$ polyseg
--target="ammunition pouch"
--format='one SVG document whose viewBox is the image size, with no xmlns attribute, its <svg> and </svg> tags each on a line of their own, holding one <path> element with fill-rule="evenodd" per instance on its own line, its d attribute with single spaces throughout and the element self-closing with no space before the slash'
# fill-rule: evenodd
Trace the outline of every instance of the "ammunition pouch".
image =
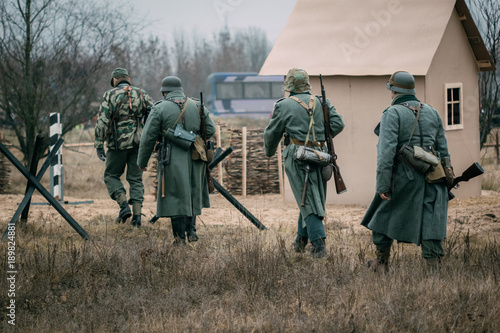
<svg viewBox="0 0 500 333">
<path fill-rule="evenodd" d="M 326 166 L 331 163 L 332 157 L 330 154 L 305 146 L 299 146 L 295 153 L 295 158 L 296 160 L 308 163 L 312 163 L 317 165 Z"/>
<path fill-rule="evenodd" d="M 171 142 L 175 144 L 183 149 L 188 150 L 196 139 L 196 135 L 192 131 L 188 131 L 183 128 L 181 124 L 177 124 L 175 128 L 168 128 L 165 134 L 166 138 Z"/>
</svg>

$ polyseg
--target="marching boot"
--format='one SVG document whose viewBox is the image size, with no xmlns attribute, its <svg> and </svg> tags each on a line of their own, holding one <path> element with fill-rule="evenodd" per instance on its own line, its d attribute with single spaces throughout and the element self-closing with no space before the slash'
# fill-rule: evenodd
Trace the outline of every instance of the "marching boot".
<svg viewBox="0 0 500 333">
<path fill-rule="evenodd" d="M 311 252 L 311 256 L 316 259 L 324 258 L 328 257 L 328 255 L 326 251 L 325 239 L 321 238 L 318 239 L 311 242 L 312 247 Z"/>
<path fill-rule="evenodd" d="M 305 252 L 305 248 L 308 242 L 308 238 L 307 236 L 303 236 L 297 235 L 297 236 L 293 244 L 294 251 L 297 253 L 301 253 Z"/>
<path fill-rule="evenodd" d="M 196 233 L 196 216 L 192 216 L 194 217 L 186 217 L 186 221 L 187 225 L 186 230 L 187 238 L 189 242 L 196 242 L 199 238 Z"/>
<path fill-rule="evenodd" d="M 186 221 L 185 217 L 174 217 L 176 218 L 171 218 L 172 226 L 172 230 L 174 238 L 173 246 L 174 245 L 186 245 L 186 239 L 185 233 L 186 235 Z"/>
<path fill-rule="evenodd" d="M 377 250 L 376 253 L 377 258 L 372 260 L 369 260 L 367 264 L 370 270 L 374 272 L 376 272 L 379 268 L 383 268 L 387 273 L 389 269 L 388 263 L 389 265 L 390 250 L 390 246 L 388 249 L 382 250 Z"/>
<path fill-rule="evenodd" d="M 131 223 L 132 225 L 139 228 L 141 225 L 141 217 L 142 203 L 140 202 L 133 202 L 132 205 L 132 209 L 133 215 Z"/>
<path fill-rule="evenodd" d="M 120 211 L 118 216 L 116 220 L 116 223 L 125 223 L 127 219 L 131 216 L 132 216 L 132 213 L 127 201 L 126 196 L 124 192 L 120 192 L 117 196 L 116 200 L 120 207 Z"/>
<path fill-rule="evenodd" d="M 431 273 L 435 273 L 439 271 L 441 266 L 441 260 L 439 257 L 435 257 L 433 258 L 425 258 L 427 271 Z"/>
<path fill-rule="evenodd" d="M 141 215 L 133 215 L 131 222 L 132 226 L 134 226 L 138 228 L 140 228 L 141 224 Z"/>
</svg>

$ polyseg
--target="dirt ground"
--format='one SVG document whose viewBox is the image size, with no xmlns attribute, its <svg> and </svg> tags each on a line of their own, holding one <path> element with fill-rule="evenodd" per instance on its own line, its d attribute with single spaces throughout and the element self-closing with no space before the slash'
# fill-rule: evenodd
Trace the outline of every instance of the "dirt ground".
<svg viewBox="0 0 500 333">
<path fill-rule="evenodd" d="M 491 191 L 483 191 L 482 196 L 477 198 L 464 199 L 454 199 L 450 201 L 449 214 L 449 228 L 453 225 L 459 225 L 462 230 L 468 231 L 471 235 L 475 234 L 490 238 L 500 236 L 500 193 Z M 241 203 L 258 219 L 269 229 L 289 231 L 294 232 L 299 211 L 295 203 L 285 202 L 282 195 L 257 195 L 259 196 L 235 197 Z M 102 223 L 112 221 L 119 211 L 116 203 L 110 199 L 73 198 L 65 197 L 66 204 L 62 206 L 84 229 L 88 224 Z M 203 232 L 203 227 L 230 225 L 252 226 L 250 222 L 220 194 L 211 194 L 211 208 L 204 209 L 198 224 L 198 232 Z M 327 205 L 327 224 L 342 228 L 352 228 L 358 231 L 367 230 L 359 224 L 366 210 L 367 206 L 355 205 Z M 65 225 L 70 228 L 55 209 L 49 205 L 38 205 L 32 204 L 28 222 L 33 221 L 40 223 Z M 23 195 L 0 195 L 2 210 L 2 216 L 0 220 L 0 226 L 4 231 L 22 199 Z M 153 195 L 146 195 L 143 210 L 143 228 L 153 227 L 147 222 L 154 214 L 156 210 L 156 202 Z M 32 203 L 46 203 L 46 199 L 36 192 L 33 197 Z M 169 219 L 160 219 L 157 223 L 165 226 L 169 225 Z M 91 203 L 80 203 L 85 201 L 94 201 Z"/>
</svg>

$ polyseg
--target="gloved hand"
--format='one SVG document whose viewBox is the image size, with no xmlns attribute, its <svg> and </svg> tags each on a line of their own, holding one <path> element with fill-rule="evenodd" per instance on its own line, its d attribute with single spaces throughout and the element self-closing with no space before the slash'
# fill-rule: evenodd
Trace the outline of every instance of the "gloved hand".
<svg viewBox="0 0 500 333">
<path fill-rule="evenodd" d="M 106 155 L 104 151 L 104 148 L 96 148 L 97 156 L 100 160 L 105 161 Z"/>
<path fill-rule="evenodd" d="M 443 166 L 446 177 L 446 182 L 447 186 L 452 186 L 454 181 L 455 177 L 453 169 L 450 158 L 443 158 L 442 164 Z"/>
</svg>

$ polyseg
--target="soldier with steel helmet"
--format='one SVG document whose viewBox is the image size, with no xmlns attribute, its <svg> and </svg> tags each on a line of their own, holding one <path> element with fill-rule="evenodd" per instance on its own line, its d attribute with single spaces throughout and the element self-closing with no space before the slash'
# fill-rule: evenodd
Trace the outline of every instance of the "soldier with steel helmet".
<svg viewBox="0 0 500 333">
<path fill-rule="evenodd" d="M 289 143 L 283 152 L 285 171 L 289 180 L 291 188 L 300 210 L 297 235 L 293 245 L 296 252 L 304 252 L 307 244 L 311 242 L 311 255 L 316 258 L 327 257 L 325 241 L 326 237 L 323 222 L 325 211 L 327 181 L 322 178 L 321 166 L 307 164 L 296 159 L 296 151 L 302 146 L 313 148 L 316 152 L 328 152 L 325 143 L 326 137 L 322 104 L 318 97 L 310 94 L 311 87 L 309 81 L 309 76 L 304 69 L 291 68 L 287 74 L 283 86 L 283 90 L 290 93 L 289 97 L 278 100 L 275 104 L 272 117 L 264 133 L 265 149 L 266 155 L 270 157 L 274 155 L 284 134 L 289 138 Z M 339 134 L 345 126 L 343 120 L 329 100 L 327 101 L 330 123 L 330 129 L 333 137 Z M 302 207 L 302 196 L 305 179 L 307 183 L 304 205 Z M 309 167 L 307 179 L 304 167 Z"/>
<path fill-rule="evenodd" d="M 416 96 L 414 77 L 409 72 L 399 71 L 391 75 L 386 85 L 391 94 L 392 101 L 391 106 L 384 110 L 380 122 L 375 129 L 375 133 L 378 137 L 377 152 L 376 194 L 361 223 L 372 231 L 372 240 L 376 247 L 376 259 L 369 262 L 369 267 L 375 270 L 380 266 L 387 270 L 392 244 L 394 239 L 400 242 L 411 243 L 421 246 L 422 256 L 430 266 L 437 267 L 444 253 L 441 242 L 446 236 L 448 201 L 448 184 L 452 183 L 454 177 L 443 124 L 439 113 L 429 105 L 419 101 Z M 428 171 L 430 166 L 407 155 L 405 146 L 416 150 L 420 147 L 427 152 L 434 152 L 439 157 L 443 172 L 442 178 L 431 180 Z M 437 159 L 432 169 L 439 169 Z"/>
<path fill-rule="evenodd" d="M 123 68 L 117 68 L 112 72 L 111 83 L 112 89 L 105 92 L 100 108 L 95 130 L 95 146 L 98 158 L 106 163 L 104 179 L 110 197 L 118 203 L 120 210 L 116 222 L 123 223 L 133 214 L 131 224 L 140 228 L 142 206 L 144 195 L 144 188 L 142 178 L 142 172 L 136 164 L 140 138 L 143 127 L 142 122 L 152 104 L 151 100 L 148 94 L 140 88 L 132 86 L 128 71 Z M 125 173 L 126 169 L 126 179 L 129 184 L 129 199 L 127 200 L 126 191 L 120 177 Z M 107 154 L 103 148 L 106 141 Z M 132 204 L 132 212 L 129 205 Z"/>
<path fill-rule="evenodd" d="M 206 166 L 202 150 L 199 154 L 196 145 L 190 142 L 191 139 L 199 141 L 201 134 L 202 114 L 205 118 L 207 139 L 213 136 L 215 132 L 215 125 L 206 107 L 201 110 L 200 100 L 189 98 L 184 94 L 181 80 L 175 76 L 167 76 L 162 81 L 162 85 L 160 89 L 164 99 L 155 103 L 146 122 L 140 144 L 137 163 L 143 171 L 147 170 L 148 161 L 159 137 L 162 142 L 161 159 L 158 160 L 158 188 L 156 217 L 170 217 L 172 225 L 172 230 L 176 245 L 186 245 L 186 235 L 188 241 L 198 241 L 195 225 L 196 216 L 201 214 L 202 208 L 210 207 L 209 192 L 206 175 Z"/>
</svg>

